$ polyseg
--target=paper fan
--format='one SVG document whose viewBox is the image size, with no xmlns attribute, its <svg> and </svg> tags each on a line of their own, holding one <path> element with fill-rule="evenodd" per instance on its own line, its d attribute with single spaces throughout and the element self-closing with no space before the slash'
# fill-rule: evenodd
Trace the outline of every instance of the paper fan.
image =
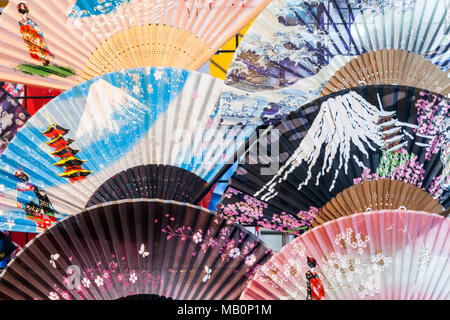
<svg viewBox="0 0 450 320">
<path fill-rule="evenodd" d="M 446 175 L 441 157 L 445 146 L 445 137 L 449 129 L 443 125 L 450 114 L 450 104 L 448 99 L 437 94 L 415 88 L 398 86 L 367 86 L 339 92 L 316 100 L 293 112 L 277 125 L 269 126 L 259 139 L 246 150 L 245 159 L 238 167 L 229 184 L 229 190 L 225 193 L 220 209 L 221 213 L 239 220 L 243 219 L 248 223 L 274 228 L 280 231 L 301 228 L 306 229 L 317 214 L 319 209 L 341 192 L 357 183 L 367 180 L 398 180 L 423 189 L 447 208 L 450 203 L 449 175 Z M 272 156 L 265 157 L 259 154 L 265 148 L 271 150 Z M 268 146 L 264 139 L 272 142 Z"/>
<path fill-rule="evenodd" d="M 203 208 L 180 202 L 142 199 L 115 202 L 90 208 L 57 224 L 37 237 L 8 264 L 0 279 L 0 299 L 81 299 L 108 300 L 143 294 L 182 300 L 222 300 L 238 298 L 255 269 L 271 256 L 271 251 L 251 233 L 242 227 L 218 218 L 214 213 Z"/>
<path fill-rule="evenodd" d="M 12 96 L 0 87 L 0 154 L 3 152 L 18 130 L 22 127 L 29 117 L 29 115 L 25 108 Z"/>
<path fill-rule="evenodd" d="M 68 89 L 79 83 L 103 74 L 128 68 L 151 66 L 176 67 L 195 70 L 208 61 L 220 47 L 236 34 L 246 25 L 268 4 L 269 0 L 218 0 L 214 1 L 198 0 L 179 0 L 169 1 L 151 0 L 145 1 L 131 0 L 11 0 L 0 17 L 0 80 L 4 80 L 60 89 Z"/>
<path fill-rule="evenodd" d="M 261 13 L 249 29 L 235 54 L 227 75 L 225 88 L 221 102 L 224 123 L 253 122 L 259 124 L 276 122 L 291 111 L 295 111 L 302 105 L 319 97 L 323 87 L 332 76 L 347 63 L 366 53 L 386 49 L 396 49 L 395 52 L 408 52 L 413 57 L 417 56 L 424 57 L 412 59 L 422 65 L 425 59 L 436 65 L 445 75 L 437 86 L 419 88 L 433 91 L 437 87 L 442 87 L 444 94 L 450 85 L 447 76 L 448 63 L 450 56 L 448 50 L 449 41 L 447 36 L 449 29 L 447 21 L 448 9 L 448 1 L 410 0 L 320 0 L 274 0 Z M 414 64 L 404 66 L 412 78 L 419 77 L 423 70 Z M 395 84 L 416 86 L 409 83 L 400 82 Z"/>
<path fill-rule="evenodd" d="M 142 198 L 153 199 L 172 200 L 191 203 L 205 185 L 206 181 L 189 171 L 174 166 L 158 165 L 143 165 L 122 171 L 109 179 L 98 188 L 90 198 L 86 205 L 88 207 L 103 203 L 125 199 L 137 199 Z"/>
<path fill-rule="evenodd" d="M 93 194 L 109 179 L 122 171 L 145 165 L 170 165 L 189 171 L 207 182 L 212 179 L 251 132 L 252 128 L 230 127 L 219 127 L 218 103 L 223 81 L 201 73 L 169 68 L 137 68 L 109 74 L 90 80 L 63 93 L 37 112 L 18 133 L 0 158 L 0 182 L 2 186 L 1 199 L 0 228 L 17 231 L 36 232 L 36 222 L 39 229 L 47 227 L 62 215 L 76 213 L 83 209 Z"/>
<path fill-rule="evenodd" d="M 413 185 L 397 180 L 372 180 L 359 183 L 341 192 L 320 209 L 312 224 L 314 226 L 345 216 L 361 212 L 370 211 L 401 209 L 417 211 L 424 211 L 432 213 L 440 213 L 443 209 L 442 205 L 427 192 Z"/>
<path fill-rule="evenodd" d="M 336 72 L 325 85 L 322 90 L 322 95 L 326 95 L 330 93 L 363 85 L 369 85 L 390 84 L 408 86 L 424 89 L 445 95 L 450 94 L 450 82 L 448 79 L 447 74 L 442 71 L 434 64 L 423 57 L 405 50 L 385 49 L 381 50 L 373 51 L 361 55 L 351 60 Z"/>
<path fill-rule="evenodd" d="M 447 218 L 425 212 L 407 211 L 391 211 L 387 210 L 353 215 L 329 222 L 307 232 L 284 247 L 259 269 L 242 295 L 241 299 L 284 299 L 313 300 L 326 299 L 337 300 L 372 299 L 395 300 L 449 300 L 450 290 L 448 284 L 450 273 L 448 262 L 450 255 L 450 247 L 447 242 L 450 230 L 450 224 Z"/>
</svg>

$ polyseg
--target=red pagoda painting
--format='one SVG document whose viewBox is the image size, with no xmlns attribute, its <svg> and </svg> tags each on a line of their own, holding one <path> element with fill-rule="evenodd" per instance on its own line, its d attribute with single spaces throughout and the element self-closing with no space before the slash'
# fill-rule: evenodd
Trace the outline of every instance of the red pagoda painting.
<svg viewBox="0 0 450 320">
<path fill-rule="evenodd" d="M 71 183 L 86 179 L 87 176 L 93 172 L 82 168 L 82 164 L 86 161 L 75 157 L 79 150 L 73 149 L 70 145 L 75 141 L 64 136 L 70 131 L 55 123 L 52 123 L 47 130 L 41 133 L 51 140 L 45 143 L 56 150 L 50 154 L 60 159 L 58 162 L 54 163 L 54 165 L 59 167 L 64 168 L 64 172 L 58 175 L 61 177 L 69 179 Z"/>
</svg>

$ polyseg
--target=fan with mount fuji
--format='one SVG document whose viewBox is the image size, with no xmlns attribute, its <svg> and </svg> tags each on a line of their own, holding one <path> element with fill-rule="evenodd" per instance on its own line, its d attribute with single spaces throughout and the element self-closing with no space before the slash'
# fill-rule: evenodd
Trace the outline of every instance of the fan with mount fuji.
<svg viewBox="0 0 450 320">
<path fill-rule="evenodd" d="M 324 205 L 346 189 L 367 180 L 394 180 L 403 181 L 405 185 L 391 184 L 388 188 L 394 187 L 392 197 L 403 197 L 411 187 L 421 188 L 430 195 L 427 202 L 432 202 L 430 209 L 439 210 L 438 201 L 443 207 L 448 208 L 450 199 L 449 176 L 445 174 L 446 166 L 442 159 L 449 130 L 443 125 L 450 114 L 450 105 L 447 98 L 434 93 L 409 87 L 393 86 L 367 86 L 338 92 L 318 99 L 293 112 L 278 124 L 269 126 L 262 137 L 271 141 L 270 148 L 278 149 L 278 156 L 254 158 L 263 143 L 255 143 L 246 150 L 244 162 L 239 165 L 228 185 L 219 212 L 242 223 L 262 226 L 281 231 L 305 231 Z M 412 206 L 404 200 L 394 202 L 398 205 L 416 209 L 429 208 Z M 383 205 L 384 210 L 397 208 Z M 385 197 L 384 191 L 380 190 L 379 197 Z M 380 188 L 384 183 L 377 183 Z M 417 191 L 411 190 L 411 195 Z"/>
<path fill-rule="evenodd" d="M 213 212 L 189 204 L 170 201 L 139 199 L 141 200 L 127 200 L 94 206 L 60 222 L 35 238 L 9 263 L 0 278 L 0 299 L 47 299 L 60 300 L 67 299 L 112 300 L 138 295 L 151 295 L 162 298 L 190 300 L 229 300 L 238 298 L 255 269 L 270 257 L 271 251 L 251 233 L 239 225 L 230 223 L 217 217 Z"/>
<path fill-rule="evenodd" d="M 447 21 L 449 2 L 436 0 L 298 0 L 273 0 L 261 13 L 252 25 L 237 49 L 227 74 L 226 85 L 221 102 L 223 123 L 253 122 L 259 124 L 277 122 L 290 112 L 326 93 L 355 86 L 392 84 L 412 86 L 446 95 L 450 87 L 447 72 L 449 59 L 447 34 L 449 30 Z"/>
<path fill-rule="evenodd" d="M 218 127 L 218 103 L 223 81 L 202 73 L 170 68 L 136 68 L 108 74 L 88 81 L 60 95 L 37 112 L 16 135 L 0 158 L 1 211 L 0 226 L 8 230 L 35 232 L 37 227 L 43 229 L 62 216 L 81 211 L 93 196 L 111 200 L 123 199 L 131 192 L 123 190 L 138 185 L 148 188 L 148 179 L 164 183 L 155 187 L 165 189 L 149 191 L 141 190 L 133 194 L 144 196 L 150 195 L 175 200 L 191 201 L 199 187 L 212 179 L 251 132 L 252 128 L 230 127 Z M 144 171 L 146 165 L 178 167 L 172 170 Z M 129 186 L 121 186 L 117 178 L 123 179 L 126 175 L 130 177 Z M 109 195 L 105 194 L 106 188 L 111 191 Z M 190 195 L 181 195 L 187 191 Z M 191 184 L 188 191 L 186 184 Z"/>
<path fill-rule="evenodd" d="M 450 255 L 450 247 L 447 242 L 450 230 L 450 219 L 425 212 L 400 210 L 396 211 L 387 210 L 357 214 L 332 221 L 308 231 L 284 247 L 259 269 L 241 296 L 245 300 L 276 299 L 287 300 L 319 300 L 323 299 L 340 300 L 370 299 L 393 300 L 449 300 L 450 290 L 448 284 L 450 273 L 448 262 Z"/>
<path fill-rule="evenodd" d="M 66 90 L 77 84 L 100 75 L 128 68 L 151 66 L 175 67 L 195 70 L 208 61 L 219 49 L 225 43 L 242 29 L 268 4 L 269 0 L 245 0 L 243 4 L 241 0 L 216 0 L 210 5 L 206 0 L 175 0 L 171 1 L 149 0 L 144 1 L 134 0 L 11 0 L 0 16 L 0 80 L 23 83 Z"/>
</svg>

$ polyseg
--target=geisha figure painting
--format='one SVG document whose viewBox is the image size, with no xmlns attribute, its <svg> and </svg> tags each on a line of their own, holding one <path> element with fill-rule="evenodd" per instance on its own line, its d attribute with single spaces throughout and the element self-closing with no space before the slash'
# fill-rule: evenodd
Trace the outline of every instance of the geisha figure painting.
<svg viewBox="0 0 450 320">
<path fill-rule="evenodd" d="M 24 41 L 28 46 L 30 56 L 34 59 L 42 62 L 44 66 L 48 66 L 50 62 L 50 58 L 54 59 L 54 55 L 50 51 L 44 39 L 43 33 L 39 27 L 32 19 L 28 17 L 29 11 L 27 6 L 24 2 L 20 2 L 17 7 L 18 11 L 22 14 L 22 18 L 19 22 L 20 28 L 20 32 Z"/>
<path fill-rule="evenodd" d="M 306 272 L 307 286 L 307 300 L 323 300 L 325 297 L 325 292 L 323 284 L 319 276 L 315 271 L 314 273 L 314 267 L 315 269 L 317 263 L 315 259 L 310 257 L 307 257 L 307 261 L 308 267 L 311 269 Z"/>
<path fill-rule="evenodd" d="M 43 32 L 38 25 L 29 16 L 30 11 L 29 8 L 25 2 L 20 2 L 17 7 L 18 12 L 22 14 L 22 18 L 18 21 L 22 38 L 28 47 L 29 54 L 32 59 L 40 62 L 39 66 L 33 63 L 19 64 L 17 69 L 27 74 L 34 75 L 45 76 L 54 75 L 62 77 L 67 77 L 75 75 L 75 73 L 73 69 L 69 67 L 62 67 L 54 64 L 50 64 L 51 60 L 55 59 L 54 55 L 50 50 L 44 38 Z"/>
</svg>

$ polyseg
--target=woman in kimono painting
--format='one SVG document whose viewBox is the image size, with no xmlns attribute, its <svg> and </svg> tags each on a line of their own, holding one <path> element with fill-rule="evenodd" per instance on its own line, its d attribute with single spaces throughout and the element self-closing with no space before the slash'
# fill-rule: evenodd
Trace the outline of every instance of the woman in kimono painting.
<svg viewBox="0 0 450 320">
<path fill-rule="evenodd" d="M 43 33 L 37 24 L 31 20 L 28 16 L 29 10 L 25 2 L 20 2 L 17 7 L 18 11 L 22 14 L 22 18 L 19 22 L 20 28 L 20 32 L 24 41 L 28 46 L 30 56 L 34 59 L 42 62 L 44 66 L 48 66 L 50 62 L 49 58 L 54 58 L 54 56 L 50 51 L 44 39 Z"/>
<path fill-rule="evenodd" d="M 323 300 L 325 296 L 325 294 L 323 284 L 319 276 L 315 271 L 314 273 L 314 269 L 316 266 L 316 262 L 315 258 L 307 257 L 307 263 L 310 269 L 306 272 L 307 286 L 307 300 Z"/>
</svg>

